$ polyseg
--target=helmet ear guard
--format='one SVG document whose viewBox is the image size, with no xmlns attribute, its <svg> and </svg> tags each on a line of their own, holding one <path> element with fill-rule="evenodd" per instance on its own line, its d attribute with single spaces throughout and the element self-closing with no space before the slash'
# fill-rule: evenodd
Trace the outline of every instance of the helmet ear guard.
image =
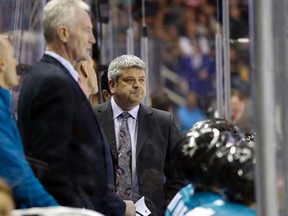
<svg viewBox="0 0 288 216">
<path fill-rule="evenodd" d="M 196 123 L 185 135 L 178 143 L 176 151 L 176 162 L 180 171 L 185 175 L 187 179 L 191 181 L 196 190 L 210 190 L 215 187 L 222 191 L 225 196 L 230 200 L 241 202 L 248 198 L 254 197 L 254 165 L 255 161 L 254 156 L 254 145 L 247 141 L 247 136 L 241 132 L 239 128 L 228 121 L 224 119 L 207 119 Z"/>
<path fill-rule="evenodd" d="M 255 188 L 254 184 L 255 174 L 254 170 L 256 161 L 255 156 L 255 133 L 253 139 L 251 139 L 251 135 L 245 134 L 245 137 L 240 145 L 236 147 L 234 152 L 230 156 L 229 160 L 224 164 L 222 170 L 223 174 L 221 176 L 225 177 L 225 173 L 229 173 L 230 175 L 229 179 L 224 179 L 225 184 L 222 188 L 223 193 L 227 198 L 230 201 L 248 204 L 248 205 L 255 202 Z"/>
</svg>

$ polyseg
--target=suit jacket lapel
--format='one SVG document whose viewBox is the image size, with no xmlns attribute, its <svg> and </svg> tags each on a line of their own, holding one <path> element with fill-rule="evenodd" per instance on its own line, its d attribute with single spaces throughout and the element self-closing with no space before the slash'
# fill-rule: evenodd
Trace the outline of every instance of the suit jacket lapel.
<svg viewBox="0 0 288 216">
<path fill-rule="evenodd" d="M 106 133 L 106 136 L 110 145 L 113 157 L 117 160 L 118 157 L 116 141 L 115 134 L 114 124 L 112 108 L 111 103 L 109 100 L 108 102 L 104 103 L 101 108 L 97 108 L 100 112 L 101 110 L 101 114 L 99 117 L 99 121 L 100 121 L 103 128 Z"/>
<path fill-rule="evenodd" d="M 55 65 L 56 65 L 62 69 L 66 75 L 67 78 L 70 82 L 76 89 L 81 97 L 81 98 L 88 108 L 93 115 L 93 116 L 95 119 L 96 120 L 93 110 L 93 109 L 89 101 L 84 93 L 78 84 L 74 79 L 66 68 L 56 59 L 48 55 L 44 54 L 41 60 L 42 61 L 52 63 Z"/>
<path fill-rule="evenodd" d="M 136 154 L 136 158 L 137 158 L 143 147 L 147 139 L 150 132 L 153 127 L 153 114 L 151 110 L 150 110 L 145 106 L 141 104 L 139 109 L 138 116 L 138 130 L 137 141 Z"/>
</svg>

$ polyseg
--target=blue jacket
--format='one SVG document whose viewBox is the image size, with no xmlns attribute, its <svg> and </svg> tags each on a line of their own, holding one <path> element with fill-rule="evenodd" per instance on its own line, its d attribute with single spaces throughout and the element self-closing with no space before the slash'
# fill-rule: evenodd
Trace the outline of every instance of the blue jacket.
<svg viewBox="0 0 288 216">
<path fill-rule="evenodd" d="M 4 178 L 12 189 L 13 194 L 16 204 L 16 208 L 42 207 L 51 206 L 56 206 L 58 205 L 54 199 L 51 195 L 47 193 L 39 181 L 35 176 L 32 170 L 27 162 L 25 158 L 24 152 L 19 132 L 12 114 L 12 97 L 9 92 L 9 91 L 0 87 L 0 177 Z"/>
<path fill-rule="evenodd" d="M 248 206 L 241 204 L 228 202 L 223 200 L 223 199 L 219 194 L 211 192 L 198 192 L 194 193 L 194 187 L 190 184 L 179 191 L 175 196 L 168 206 L 166 210 L 165 216 L 182 216 L 186 215 L 219 216 L 256 216 L 256 211 Z"/>
</svg>

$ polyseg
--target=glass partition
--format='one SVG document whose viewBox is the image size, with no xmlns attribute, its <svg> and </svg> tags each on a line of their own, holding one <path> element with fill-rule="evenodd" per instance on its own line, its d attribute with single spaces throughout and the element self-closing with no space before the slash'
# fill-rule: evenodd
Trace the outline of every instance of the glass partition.
<svg viewBox="0 0 288 216">
<path fill-rule="evenodd" d="M 45 0 L 37 0 L 33 1 L 21 0 L 1 0 L 0 5 L 0 12 L 2 17 L 0 21 L 0 32 L 6 34 L 7 34 L 11 37 L 13 45 L 16 51 L 16 56 L 19 63 L 26 64 L 30 65 L 35 63 L 39 60 L 43 53 L 45 48 L 44 45 L 44 41 L 42 25 L 43 8 L 46 2 Z"/>
<path fill-rule="evenodd" d="M 230 89 L 236 88 L 248 97 L 244 115 L 237 123 L 241 129 L 252 133 L 252 111 L 250 87 L 248 9 L 248 2 L 243 0 L 223 1 L 202 0 L 198 1 L 183 1 L 179 0 L 167 1 L 156 0 L 152 1 L 144 0 L 140 1 L 125 0 L 101 1 L 85 0 L 90 4 L 97 44 L 93 54 L 98 62 L 98 80 L 113 58 L 125 53 L 132 53 L 142 58 L 148 65 L 149 72 L 148 93 L 145 103 L 150 104 L 150 96 L 164 90 L 172 101 L 172 110 L 176 114 L 179 106 L 184 106 L 187 102 L 187 94 L 194 91 L 197 98 L 196 106 L 200 108 L 205 117 L 224 117 L 228 119 L 234 118 L 234 114 L 230 112 Z M 2 0 L 0 9 L 3 17 L 0 21 L 0 31 L 11 35 L 19 63 L 32 64 L 39 60 L 45 49 L 41 19 L 43 15 L 43 7 L 47 1 L 43 0 L 28 1 L 22 0 Z M 196 122 L 191 121 L 186 128 Z M 102 102 L 100 96 L 98 102 Z M 190 102 L 192 107 L 194 102 Z"/>
<path fill-rule="evenodd" d="M 288 105 L 286 96 L 288 91 L 287 62 L 287 34 L 288 6 L 286 1 L 282 0 L 277 1 L 267 0 L 263 1 L 243 0 L 200 0 L 196 1 L 180 0 L 144 0 L 140 1 L 130 0 L 86 0 L 91 6 L 91 11 L 97 43 L 93 53 L 98 62 L 98 81 L 111 60 L 122 54 L 130 53 L 141 57 L 148 65 L 149 72 L 148 93 L 145 103 L 152 106 L 150 98 L 158 92 L 165 91 L 172 102 L 172 111 L 176 117 L 178 126 L 185 131 L 195 123 L 191 120 L 185 126 L 178 114 L 179 107 L 184 106 L 188 103 L 198 107 L 206 118 L 217 117 L 223 117 L 235 122 L 243 132 L 252 133 L 256 132 L 257 146 L 257 210 L 259 215 L 288 215 L 287 206 L 287 197 L 288 189 L 287 184 L 288 152 L 287 145 Z M 31 65 L 40 59 L 45 49 L 41 19 L 46 0 L 0 0 L 0 32 L 7 34 L 11 37 L 19 63 Z M 235 89 L 241 93 L 245 99 L 245 105 L 233 105 L 232 96 Z M 196 93 L 197 100 L 188 101 L 188 95 L 192 92 Z"/>
</svg>

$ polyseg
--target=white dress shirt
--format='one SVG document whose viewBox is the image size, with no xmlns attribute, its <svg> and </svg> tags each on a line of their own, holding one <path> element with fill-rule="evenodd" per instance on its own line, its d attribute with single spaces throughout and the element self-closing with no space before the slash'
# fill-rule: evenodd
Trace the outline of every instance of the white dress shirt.
<svg viewBox="0 0 288 216">
<path fill-rule="evenodd" d="M 60 62 L 69 72 L 73 78 L 74 78 L 77 83 L 79 78 L 78 72 L 74 69 L 74 68 L 72 64 L 67 60 L 58 54 L 51 51 L 45 51 L 45 54 L 50 56 L 54 58 Z"/>
<path fill-rule="evenodd" d="M 132 110 L 128 111 L 131 116 L 128 120 L 128 125 L 131 138 L 132 158 L 132 199 L 133 197 L 133 193 L 139 194 L 138 183 L 136 168 L 136 157 L 137 137 L 137 132 L 138 124 L 137 117 L 139 109 L 139 105 L 132 109 Z M 117 150 L 119 150 L 119 141 L 118 136 L 119 138 L 119 132 L 122 119 L 121 115 L 123 111 L 116 103 L 113 97 L 111 99 L 111 103 L 113 112 L 113 116 L 115 133 L 116 140 Z"/>
</svg>

